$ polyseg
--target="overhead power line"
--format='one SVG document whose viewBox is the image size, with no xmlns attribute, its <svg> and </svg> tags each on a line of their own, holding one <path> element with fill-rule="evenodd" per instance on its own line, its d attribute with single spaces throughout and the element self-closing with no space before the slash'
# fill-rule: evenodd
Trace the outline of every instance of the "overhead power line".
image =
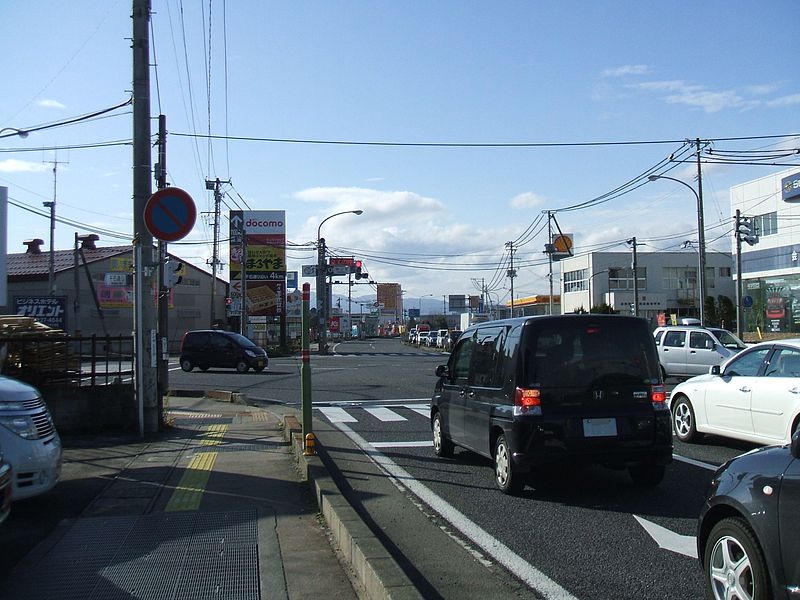
<svg viewBox="0 0 800 600">
<path fill-rule="evenodd" d="M 238 136 L 173 132 L 170 134 L 181 137 L 217 139 L 221 140 L 295 144 L 339 145 L 352 146 L 420 147 L 467 148 L 536 148 L 559 147 L 593 147 L 643 145 L 678 144 L 686 143 L 688 139 L 648 140 L 576 142 L 429 142 L 370 141 L 279 138 L 248 136 Z M 784 138 L 797 136 L 799 134 L 785 134 L 781 135 L 756 136 L 737 138 L 710 138 L 702 142 Z"/>
</svg>

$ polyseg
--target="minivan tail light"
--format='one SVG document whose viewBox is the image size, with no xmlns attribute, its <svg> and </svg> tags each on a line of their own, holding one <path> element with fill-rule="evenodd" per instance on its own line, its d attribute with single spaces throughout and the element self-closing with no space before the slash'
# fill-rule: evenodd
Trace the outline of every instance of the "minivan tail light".
<svg viewBox="0 0 800 600">
<path fill-rule="evenodd" d="M 517 387 L 515 390 L 514 405 L 514 415 L 541 415 L 541 409 L 540 390 L 533 388 L 521 388 Z"/>
<path fill-rule="evenodd" d="M 664 408 L 666 405 L 666 395 L 665 386 L 660 384 L 652 384 L 650 394 L 652 403 L 654 408 Z"/>
</svg>

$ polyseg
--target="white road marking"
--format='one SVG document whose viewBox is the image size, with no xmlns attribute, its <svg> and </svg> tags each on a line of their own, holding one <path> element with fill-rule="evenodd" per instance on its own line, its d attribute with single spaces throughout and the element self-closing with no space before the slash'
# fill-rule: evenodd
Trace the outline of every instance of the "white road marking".
<svg viewBox="0 0 800 600">
<path fill-rule="evenodd" d="M 364 410 L 378 419 L 383 422 L 390 422 L 407 421 L 406 418 L 387 408 L 383 407 L 364 407 Z"/>
<path fill-rule="evenodd" d="M 329 421 L 334 424 L 339 423 L 357 422 L 357 419 L 342 409 L 337 407 L 320 407 L 318 408 Z"/>
<path fill-rule="evenodd" d="M 433 446 L 432 439 L 427 441 L 408 441 L 386 442 L 372 442 L 371 446 L 375 448 L 396 448 L 429 447 Z"/>
<path fill-rule="evenodd" d="M 429 404 L 409 404 L 407 405 L 403 405 L 407 408 L 425 417 L 429 418 L 431 413 L 430 414 L 431 409 Z"/>
<path fill-rule="evenodd" d="M 396 486 L 405 488 L 438 513 L 466 537 L 536 591 L 542 594 L 545 598 L 561 600 L 576 600 L 578 599 L 480 527 L 417 480 L 410 474 L 384 454 L 377 450 L 367 441 L 343 423 L 334 423 L 336 427 L 346 435 L 390 477 Z"/>
<path fill-rule="evenodd" d="M 634 519 L 638 522 L 653 539 L 660 548 L 692 558 L 697 559 L 696 536 L 679 534 L 633 514 Z"/>
<path fill-rule="evenodd" d="M 717 471 L 715 470 L 720 466 L 712 464 L 703 462 L 675 454 L 672 455 L 674 459 L 685 463 L 712 471 Z"/>
</svg>

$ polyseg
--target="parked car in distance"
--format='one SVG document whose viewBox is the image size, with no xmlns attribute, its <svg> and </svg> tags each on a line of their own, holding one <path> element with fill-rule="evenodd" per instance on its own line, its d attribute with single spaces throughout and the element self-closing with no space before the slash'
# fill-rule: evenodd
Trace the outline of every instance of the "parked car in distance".
<svg viewBox="0 0 800 600">
<path fill-rule="evenodd" d="M 11 505 L 13 480 L 12 479 L 13 475 L 11 466 L 3 457 L 1 447 L 0 450 L 0 524 L 6 519 L 10 513 Z"/>
<path fill-rule="evenodd" d="M 49 411 L 38 389 L 28 384 L 6 376 L 0 376 L 0 445 L 4 458 L 11 466 L 13 476 L 11 496 L 14 501 L 23 499 L 47 492 L 55 486 L 60 479 L 63 453 L 61 441 Z"/>
<path fill-rule="evenodd" d="M 614 315 L 562 315 L 529 317 L 486 322 L 467 328 L 456 344 L 447 363 L 436 368 L 437 381 L 431 403 L 431 424 L 435 453 L 441 457 L 451 457 L 457 444 L 494 461 L 494 482 L 501 491 L 512 494 L 523 490 L 526 474 L 535 466 L 572 461 L 627 469 L 636 485 L 655 486 L 664 478 L 665 466 L 672 460 L 672 436 L 670 420 L 653 337 L 644 319 Z"/>
<path fill-rule="evenodd" d="M 418 347 L 423 346 L 427 346 L 427 342 L 430 332 L 428 331 L 419 331 L 416 338 L 417 340 L 416 344 Z"/>
<path fill-rule="evenodd" d="M 658 327 L 653 333 L 664 377 L 681 376 L 694 376 L 708 373 L 711 366 L 719 365 L 746 348 L 745 344 L 731 332 L 721 328 L 679 325 L 675 326 Z"/>
<path fill-rule="evenodd" d="M 691 378 L 675 387 L 671 395 L 670 404 L 676 436 L 683 442 L 693 442 L 702 432 L 764 444 L 788 444 L 800 424 L 800 338 L 756 344 L 737 354 L 720 367 L 711 367 L 711 373 Z"/>
<path fill-rule="evenodd" d="M 414 343 L 414 339 L 416 335 L 417 331 L 416 327 L 409 329 L 408 333 L 406 338 L 408 343 Z"/>
<path fill-rule="evenodd" d="M 439 330 L 431 330 L 427 338 L 426 343 L 426 347 L 433 347 L 433 348 L 437 347 L 437 343 L 439 332 Z"/>
<path fill-rule="evenodd" d="M 245 373 L 251 368 L 258 372 L 263 371 L 268 365 L 268 357 L 266 351 L 244 336 L 237 333 L 220 330 L 197 330 L 185 332 L 181 343 L 180 366 L 184 371 L 191 372 L 195 366 L 205 371 L 212 367 L 235 368 L 238 373 Z"/>
<path fill-rule="evenodd" d="M 717 470 L 712 480 L 699 518 L 697 539 L 698 557 L 703 571 L 707 596 L 716 600 L 741 599 L 757 600 L 788 599 L 796 596 L 800 586 L 800 536 L 796 535 L 797 517 L 800 512 L 800 432 L 795 432 L 789 445 L 760 448 L 735 458 Z"/>
<path fill-rule="evenodd" d="M 448 329 L 438 329 L 438 335 L 436 341 L 436 347 L 442 349 L 444 348 L 444 343 L 446 338 L 448 334 Z"/>
</svg>

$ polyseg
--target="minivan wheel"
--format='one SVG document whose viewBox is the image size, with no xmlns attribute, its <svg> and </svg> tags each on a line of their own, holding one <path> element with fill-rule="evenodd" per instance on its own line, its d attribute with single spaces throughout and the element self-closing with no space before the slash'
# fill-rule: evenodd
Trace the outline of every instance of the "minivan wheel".
<svg viewBox="0 0 800 600">
<path fill-rule="evenodd" d="M 194 366 L 192 362 L 192 361 L 187 358 L 185 358 L 180 361 L 180 365 L 183 371 L 188 372 L 192 371 L 192 370 Z"/>
<path fill-rule="evenodd" d="M 510 449 L 507 442 L 505 435 L 501 433 L 498 437 L 495 444 L 494 458 L 495 476 L 495 483 L 502 492 L 511 495 L 515 495 L 519 493 L 523 490 L 525 483 L 524 479 L 516 471 L 514 467 Z"/>
<path fill-rule="evenodd" d="M 242 360 L 238 360 L 235 367 L 238 373 L 243 373 L 247 372 L 249 368 L 249 364 L 246 361 Z"/>
<path fill-rule="evenodd" d="M 765 559 L 756 538 L 745 521 L 737 516 L 721 520 L 712 528 L 704 549 L 703 561 L 707 595 L 716 600 L 726 600 L 730 598 L 763 599 L 771 598 L 770 588 Z"/>
<path fill-rule="evenodd" d="M 663 480 L 665 473 L 665 465 L 659 465 L 643 464 L 629 467 L 629 473 L 635 485 L 642 487 L 655 487 Z"/>
<path fill-rule="evenodd" d="M 447 458 L 452 457 L 454 453 L 454 444 L 444 434 L 441 419 L 441 414 L 437 412 L 434 416 L 432 424 L 433 442 L 435 454 L 440 457 Z"/>
<path fill-rule="evenodd" d="M 687 443 L 691 442 L 697 438 L 698 434 L 696 428 L 695 414 L 691 403 L 686 396 L 680 395 L 674 400 L 672 405 L 673 421 L 674 430 L 676 435 L 680 441 Z"/>
</svg>

